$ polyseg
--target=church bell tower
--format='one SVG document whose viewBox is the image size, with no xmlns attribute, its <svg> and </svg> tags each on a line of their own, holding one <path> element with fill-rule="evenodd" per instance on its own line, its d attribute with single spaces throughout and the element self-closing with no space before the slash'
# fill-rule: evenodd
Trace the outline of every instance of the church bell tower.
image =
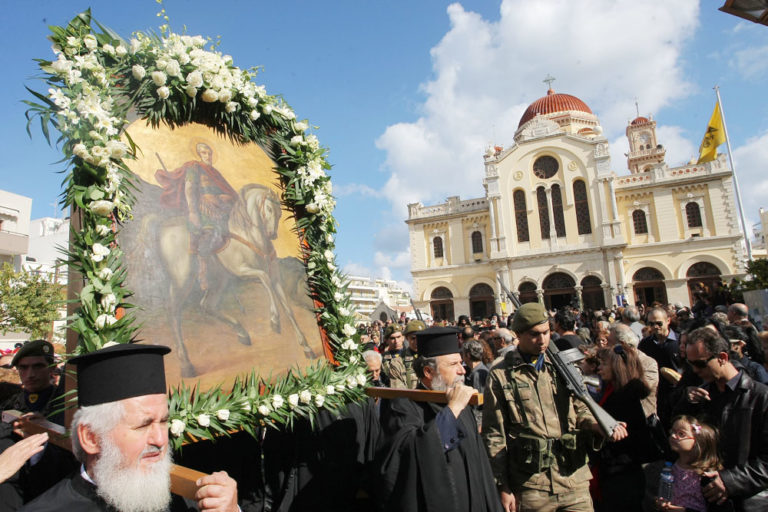
<svg viewBox="0 0 768 512">
<path fill-rule="evenodd" d="M 657 142 L 656 133 L 656 121 L 645 117 L 639 116 L 630 122 L 626 129 L 626 135 L 629 141 L 629 153 L 626 154 L 628 167 L 631 173 L 635 174 L 648 171 L 658 164 L 663 163 L 666 151 L 664 147 Z"/>
</svg>

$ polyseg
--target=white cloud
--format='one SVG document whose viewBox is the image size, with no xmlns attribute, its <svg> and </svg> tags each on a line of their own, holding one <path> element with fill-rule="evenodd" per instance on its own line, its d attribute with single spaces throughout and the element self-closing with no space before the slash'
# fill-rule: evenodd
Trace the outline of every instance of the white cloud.
<svg viewBox="0 0 768 512">
<path fill-rule="evenodd" d="M 665 160 L 670 167 L 675 167 L 687 164 L 693 158 L 698 159 L 698 146 L 694 146 L 690 139 L 684 135 L 682 127 L 663 125 L 657 127 L 657 141 L 666 148 Z M 701 137 L 704 135 L 704 130 L 702 129 Z"/>
<path fill-rule="evenodd" d="M 363 277 L 372 277 L 373 274 L 370 268 L 362 264 L 355 262 L 349 262 L 343 265 L 343 273 L 347 275 Z"/>
<path fill-rule="evenodd" d="M 729 62 L 731 67 L 737 71 L 745 80 L 757 80 L 764 77 L 768 72 L 768 45 L 762 46 L 750 47 L 735 51 Z"/>
<path fill-rule="evenodd" d="M 748 229 L 753 224 L 759 222 L 759 207 L 768 208 L 768 171 L 768 131 L 748 140 L 744 145 L 734 149 L 733 155 L 739 184 L 742 196 L 745 215 Z"/>
<path fill-rule="evenodd" d="M 431 51 L 434 78 L 421 86 L 427 97 L 418 120 L 390 125 L 377 141 L 377 146 L 386 152 L 385 167 L 392 175 L 382 191 L 392 204 L 393 214 L 402 219 L 407 215 L 406 204 L 414 201 L 437 202 L 450 195 L 477 196 L 482 194 L 482 151 L 489 142 L 509 145 L 523 110 L 546 91 L 541 79 L 550 72 L 556 76 L 554 90 L 578 96 L 588 104 L 599 117 L 609 140 L 618 137 L 634 113 L 634 97 L 638 97 L 644 111 L 655 112 L 686 94 L 690 87 L 684 78 L 679 53 L 698 22 L 698 4 L 695 0 L 639 2 L 626 0 L 594 0 L 578 2 L 555 0 L 532 2 L 502 1 L 499 21 L 490 21 L 456 3 L 448 7 L 451 29 Z M 642 45 L 639 39 L 626 34 L 642 34 Z"/>
</svg>

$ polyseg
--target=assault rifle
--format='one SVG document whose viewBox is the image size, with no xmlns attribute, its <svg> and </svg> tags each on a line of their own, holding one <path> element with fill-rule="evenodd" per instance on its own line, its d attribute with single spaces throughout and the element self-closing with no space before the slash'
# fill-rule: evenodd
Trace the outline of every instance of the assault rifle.
<svg viewBox="0 0 768 512">
<path fill-rule="evenodd" d="M 561 351 L 551 342 L 546 351 L 558 374 L 564 381 L 569 392 L 576 398 L 584 402 L 607 437 L 611 437 L 618 422 L 599 405 L 593 399 L 585 387 L 582 374 L 573 364 L 584 357 L 580 350 L 576 348 Z M 520 308 L 521 303 L 506 287 L 500 279 L 498 281 L 503 291 L 516 308 Z"/>
<path fill-rule="evenodd" d="M 412 298 L 410 298 L 410 302 L 414 310 L 417 320 L 424 322 L 423 321 L 422 313 L 418 310 L 413 302 Z"/>
</svg>

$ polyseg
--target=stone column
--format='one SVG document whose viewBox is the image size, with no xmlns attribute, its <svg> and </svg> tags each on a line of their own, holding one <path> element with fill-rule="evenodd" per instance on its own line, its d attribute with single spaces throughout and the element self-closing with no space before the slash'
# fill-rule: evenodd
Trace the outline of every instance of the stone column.
<svg viewBox="0 0 768 512">
<path fill-rule="evenodd" d="M 552 200 L 552 194 L 551 187 L 547 187 L 545 190 L 546 194 L 547 208 L 549 215 L 549 236 L 550 246 L 558 247 L 557 236 L 555 228 L 554 214 Z"/>
<path fill-rule="evenodd" d="M 583 287 L 579 285 L 578 285 L 574 287 L 576 294 L 577 299 L 578 307 L 580 311 L 584 309 L 583 300 L 583 294 L 582 296 Z"/>
</svg>

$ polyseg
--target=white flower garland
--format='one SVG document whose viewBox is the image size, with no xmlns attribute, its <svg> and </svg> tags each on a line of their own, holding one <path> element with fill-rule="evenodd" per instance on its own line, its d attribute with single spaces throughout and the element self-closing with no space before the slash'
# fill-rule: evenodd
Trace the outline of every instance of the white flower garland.
<svg viewBox="0 0 768 512">
<path fill-rule="evenodd" d="M 136 329 L 125 299 L 131 294 L 123 285 L 122 252 L 117 243 L 117 225 L 129 220 L 133 198 L 127 159 L 134 158 L 136 146 L 121 139 L 129 109 L 134 109 L 156 126 L 162 122 L 173 126 L 201 120 L 218 123 L 228 134 L 243 142 L 257 141 L 271 146 L 284 189 L 284 204 L 296 211 L 297 227 L 308 248 L 305 252 L 308 279 L 318 308 L 318 318 L 334 351 L 335 368 L 325 362 L 267 383 L 254 374 L 237 382 L 228 394 L 219 389 L 202 392 L 182 386 L 170 394 L 170 432 L 176 448 L 184 439 L 207 438 L 239 428 L 254 433 L 256 425 L 291 426 L 296 417 L 312 418 L 320 408 L 336 411 L 348 401 L 359 399 L 367 378 L 359 344 L 354 341 L 353 310 L 335 263 L 333 248 L 336 225 L 332 213 L 335 206 L 325 153 L 315 136 L 307 133 L 309 122 L 298 119 L 287 103 L 266 93 L 265 87 L 254 83 L 255 72 L 234 67 L 231 57 L 205 48 L 207 40 L 200 36 L 179 35 L 165 31 L 161 38 L 137 32 L 127 43 L 111 32 L 92 30 L 89 10 L 73 19 L 67 27 L 52 27 L 55 59 L 39 65 L 46 74 L 47 96 L 30 90 L 39 102 L 28 101 L 28 119 L 38 116 L 47 139 L 49 124 L 62 133 L 62 149 L 72 168 L 66 182 L 65 203 L 79 208 L 81 228 L 74 235 L 69 254 L 70 263 L 87 281 L 79 296 L 79 308 L 69 327 L 79 333 L 78 352 L 90 352 L 110 343 L 131 343 Z"/>
</svg>

